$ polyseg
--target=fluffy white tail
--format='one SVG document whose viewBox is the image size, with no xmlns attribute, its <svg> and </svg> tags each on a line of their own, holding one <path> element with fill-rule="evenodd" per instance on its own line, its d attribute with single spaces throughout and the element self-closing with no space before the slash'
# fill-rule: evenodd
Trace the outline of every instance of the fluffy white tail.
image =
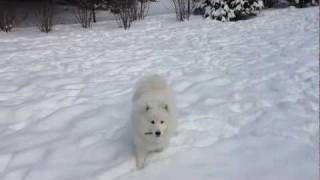
<svg viewBox="0 0 320 180">
<path fill-rule="evenodd" d="M 153 76 L 148 76 L 143 78 L 137 83 L 134 94 L 133 99 L 134 100 L 138 99 L 141 95 L 145 93 L 154 91 L 167 89 L 169 87 L 167 81 L 162 77 L 158 75 L 151 75 Z"/>
</svg>

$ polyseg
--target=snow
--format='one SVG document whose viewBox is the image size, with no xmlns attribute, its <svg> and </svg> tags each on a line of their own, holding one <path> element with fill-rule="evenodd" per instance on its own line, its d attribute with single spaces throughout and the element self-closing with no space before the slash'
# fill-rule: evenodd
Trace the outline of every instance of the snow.
<svg viewBox="0 0 320 180">
<path fill-rule="evenodd" d="M 188 179 L 287 180 L 302 179 L 315 180 L 319 178 L 318 154 L 319 128 L 319 67 L 318 63 L 319 47 L 319 8 L 302 9 L 290 8 L 279 10 L 264 10 L 258 17 L 244 21 L 225 23 L 192 17 L 190 21 L 181 23 L 176 22 L 174 13 L 148 17 L 143 21 L 135 23 L 129 31 L 120 30 L 114 21 L 97 23 L 92 29 L 84 30 L 77 25 L 56 25 L 53 32 L 48 34 L 40 33 L 35 27 L 19 28 L 10 33 L 0 32 L 0 179 L 9 180 L 52 180 L 66 180 L 79 179 L 83 180 L 136 179 Z M 152 154 L 147 160 L 145 168 L 139 171 L 135 169 L 135 163 L 131 147 L 130 121 L 129 117 L 133 84 L 142 76 L 156 73 L 166 76 L 176 92 L 179 115 L 178 120 L 179 124 L 177 133 L 173 138 L 169 147 L 160 153 Z"/>
</svg>

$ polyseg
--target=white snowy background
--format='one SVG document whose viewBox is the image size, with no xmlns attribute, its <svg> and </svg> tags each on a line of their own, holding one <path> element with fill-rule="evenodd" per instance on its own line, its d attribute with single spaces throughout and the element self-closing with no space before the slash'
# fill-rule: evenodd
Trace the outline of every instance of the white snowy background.
<svg viewBox="0 0 320 180">
<path fill-rule="evenodd" d="M 275 10 L 265 10 L 257 17 L 249 20 L 225 23 L 208 20 L 193 16 L 189 22 L 177 23 L 174 14 L 167 14 L 150 16 L 143 21 L 134 23 L 132 28 L 128 31 L 118 28 L 114 21 L 100 22 L 87 30 L 81 29 L 78 24 L 54 26 L 54 31 L 48 34 L 41 33 L 34 27 L 17 28 L 11 33 L 0 32 L 0 180 L 110 180 L 115 179 L 126 180 L 159 179 L 194 180 L 317 180 L 319 176 L 318 154 L 319 132 L 319 67 L 318 63 L 319 47 L 319 8 L 315 7 L 302 9 L 290 8 Z M 140 171 L 136 170 L 131 146 L 130 121 L 129 117 L 133 84 L 141 77 L 150 74 L 161 74 L 169 80 L 176 93 L 179 113 L 177 134 L 173 138 L 169 147 L 161 153 L 153 154 L 147 159 L 146 167 Z"/>
</svg>

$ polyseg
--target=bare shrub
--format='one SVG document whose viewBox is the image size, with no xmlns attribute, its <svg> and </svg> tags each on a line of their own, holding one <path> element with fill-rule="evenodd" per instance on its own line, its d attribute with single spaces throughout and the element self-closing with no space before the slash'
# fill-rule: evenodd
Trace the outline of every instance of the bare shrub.
<svg viewBox="0 0 320 180">
<path fill-rule="evenodd" d="M 77 20 L 81 25 L 84 28 L 90 28 L 93 20 L 93 14 L 94 16 L 92 9 L 92 1 L 90 0 L 79 0 L 78 2 L 77 0 L 76 8 L 74 12 L 74 14 Z"/>
<path fill-rule="evenodd" d="M 150 2 L 156 2 L 156 0 L 138 0 L 136 3 L 136 5 L 137 13 L 136 13 L 138 21 L 139 20 L 144 19 L 144 18 L 148 13 L 150 6 Z"/>
<path fill-rule="evenodd" d="M 136 8 L 135 3 L 136 5 L 136 0 L 114 0 L 110 2 L 111 11 L 116 17 L 120 22 L 121 26 L 126 30 L 130 28 L 133 21 L 136 20 Z"/>
<path fill-rule="evenodd" d="M 39 19 L 38 27 L 41 32 L 45 32 L 47 33 L 51 31 L 52 31 L 53 24 L 54 12 L 54 4 L 53 0 L 44 0 L 40 5 L 37 11 L 36 10 L 36 15 Z"/>
<path fill-rule="evenodd" d="M 0 2 L 0 30 L 6 32 L 8 32 L 12 30 L 16 24 L 16 14 L 15 3 L 11 2 Z"/>
<path fill-rule="evenodd" d="M 180 21 L 189 20 L 189 19 L 191 12 L 192 0 L 171 0 L 173 7 L 175 11 L 177 20 Z"/>
</svg>

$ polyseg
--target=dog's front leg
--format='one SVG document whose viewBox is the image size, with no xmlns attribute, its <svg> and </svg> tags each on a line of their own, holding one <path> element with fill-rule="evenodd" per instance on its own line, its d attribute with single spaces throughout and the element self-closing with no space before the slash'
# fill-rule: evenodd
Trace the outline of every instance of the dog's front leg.
<svg viewBox="0 0 320 180">
<path fill-rule="evenodd" d="M 146 154 L 145 150 L 137 149 L 136 152 L 136 165 L 137 169 L 142 169 L 144 166 L 146 156 L 147 152 Z"/>
</svg>

